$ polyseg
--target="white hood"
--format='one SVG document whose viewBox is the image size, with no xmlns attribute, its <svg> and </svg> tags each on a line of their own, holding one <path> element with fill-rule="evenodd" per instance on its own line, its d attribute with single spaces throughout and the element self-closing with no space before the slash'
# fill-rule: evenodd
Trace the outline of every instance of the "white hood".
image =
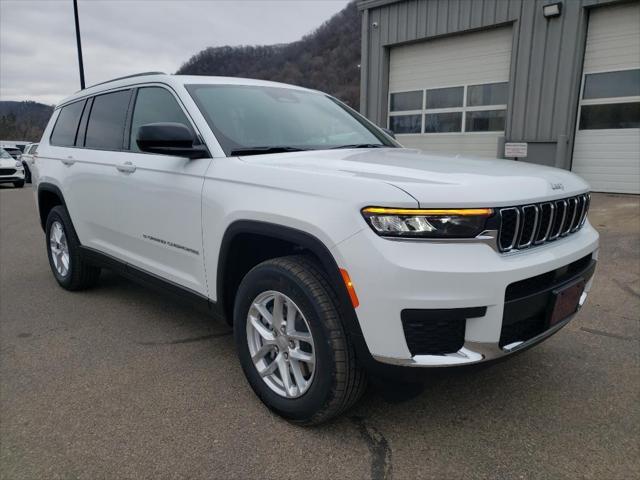
<svg viewBox="0 0 640 480">
<path fill-rule="evenodd" d="M 247 163 L 283 168 L 377 180 L 396 186 L 415 198 L 422 207 L 468 206 L 481 207 L 514 205 L 566 197 L 587 191 L 590 187 L 581 178 L 565 170 L 517 161 L 497 159 L 493 160 L 466 157 L 428 154 L 415 150 L 399 148 L 372 148 L 368 149 L 344 149 L 247 156 L 241 159 Z"/>
<path fill-rule="evenodd" d="M 16 160 L 12 158 L 0 158 L 0 168 L 16 168 Z"/>
</svg>

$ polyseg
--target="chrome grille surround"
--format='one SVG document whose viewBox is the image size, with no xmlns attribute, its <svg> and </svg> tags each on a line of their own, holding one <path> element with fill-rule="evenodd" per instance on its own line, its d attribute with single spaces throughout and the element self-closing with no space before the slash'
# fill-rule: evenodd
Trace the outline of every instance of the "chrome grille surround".
<svg viewBox="0 0 640 480">
<path fill-rule="evenodd" d="M 539 245 L 547 241 L 551 232 L 555 215 L 555 207 L 554 202 L 547 202 L 539 204 L 540 212 L 540 223 L 534 244 L 535 245 Z"/>
<path fill-rule="evenodd" d="M 537 232 L 540 208 L 536 205 L 527 205 L 522 207 L 521 206 L 522 219 L 519 237 L 517 244 L 517 249 L 528 248 L 533 242 Z"/>
<path fill-rule="evenodd" d="M 500 226 L 497 243 L 499 251 L 503 253 L 527 249 L 544 244 L 578 231 L 585 223 L 590 203 L 590 193 L 580 195 L 558 200 L 514 207 L 499 208 Z"/>
</svg>

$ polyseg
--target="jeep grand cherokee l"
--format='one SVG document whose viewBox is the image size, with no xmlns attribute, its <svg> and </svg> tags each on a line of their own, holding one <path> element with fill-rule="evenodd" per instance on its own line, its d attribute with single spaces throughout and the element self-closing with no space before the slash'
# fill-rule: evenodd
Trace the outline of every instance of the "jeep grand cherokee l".
<svg viewBox="0 0 640 480">
<path fill-rule="evenodd" d="M 341 413 L 359 398 L 370 374 L 383 377 L 412 376 L 428 369 L 477 364 L 501 358 L 540 342 L 567 324 L 586 299 L 598 252 L 598 234 L 588 222 L 589 186 L 570 172 L 521 162 L 431 155 L 401 147 L 394 139 L 344 104 L 321 92 L 270 82 L 228 78 L 143 74 L 112 81 L 83 90 L 63 101 L 55 110 L 43 136 L 33 170 L 38 207 L 53 275 L 62 287 L 74 291 L 95 285 L 103 266 L 183 295 L 233 325 L 239 359 L 250 386 L 265 404 L 283 417 L 303 425 L 321 422 Z"/>
</svg>

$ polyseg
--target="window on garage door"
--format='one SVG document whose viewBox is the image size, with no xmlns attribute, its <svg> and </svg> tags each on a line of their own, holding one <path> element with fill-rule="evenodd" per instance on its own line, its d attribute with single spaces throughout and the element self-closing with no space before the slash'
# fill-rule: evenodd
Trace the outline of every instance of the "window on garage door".
<svg viewBox="0 0 640 480">
<path fill-rule="evenodd" d="M 579 125 L 579 130 L 619 129 L 640 128 L 640 68 L 619 71 L 585 74 Z"/>
<path fill-rule="evenodd" d="M 432 88 L 408 92 L 394 92 L 389 94 L 389 110 L 388 125 L 391 130 L 398 134 L 468 133 L 475 132 L 497 132 L 504 131 L 508 89 L 508 82 L 493 83 Z"/>
</svg>

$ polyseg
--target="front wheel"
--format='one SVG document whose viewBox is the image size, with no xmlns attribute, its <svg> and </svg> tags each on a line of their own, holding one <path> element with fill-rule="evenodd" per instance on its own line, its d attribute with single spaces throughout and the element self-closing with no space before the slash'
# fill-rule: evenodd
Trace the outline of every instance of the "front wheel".
<svg viewBox="0 0 640 480">
<path fill-rule="evenodd" d="M 24 180 L 20 180 L 20 181 L 13 182 L 14 187 L 17 188 L 23 188 L 25 183 Z"/>
<path fill-rule="evenodd" d="M 338 301 L 334 291 L 328 283 L 322 270 L 312 259 L 302 255 L 267 260 L 254 268 L 244 278 L 237 292 L 234 311 L 234 335 L 242 368 L 253 390 L 269 408 L 292 422 L 309 425 L 323 422 L 341 413 L 356 402 L 366 388 L 366 378 L 356 361 L 353 347 L 338 315 Z"/>
</svg>

